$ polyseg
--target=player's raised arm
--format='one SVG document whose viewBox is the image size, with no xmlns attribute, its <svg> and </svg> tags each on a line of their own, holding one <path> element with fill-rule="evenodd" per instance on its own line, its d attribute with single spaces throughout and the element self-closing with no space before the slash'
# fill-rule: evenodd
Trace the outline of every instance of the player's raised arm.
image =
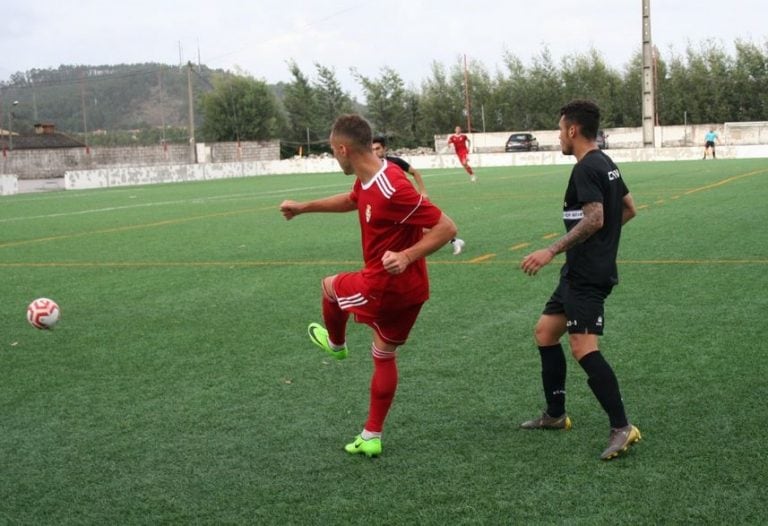
<svg viewBox="0 0 768 526">
<path fill-rule="evenodd" d="M 281 203 L 280 210 L 286 219 L 289 220 L 296 216 L 304 213 L 323 212 L 348 212 L 356 209 L 356 204 L 350 197 L 349 193 L 343 193 L 321 199 L 304 202 L 299 202 L 291 200 L 286 200 Z"/>
</svg>

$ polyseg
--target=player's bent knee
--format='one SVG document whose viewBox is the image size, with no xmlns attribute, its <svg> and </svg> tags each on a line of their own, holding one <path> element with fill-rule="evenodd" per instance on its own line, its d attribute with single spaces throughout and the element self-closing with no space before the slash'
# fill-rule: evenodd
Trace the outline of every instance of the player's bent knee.
<svg viewBox="0 0 768 526">
<path fill-rule="evenodd" d="M 558 327 L 554 327 L 553 324 L 545 322 L 540 322 L 535 326 L 534 333 L 534 340 L 538 346 L 547 346 L 556 345 L 564 333 Z"/>
<path fill-rule="evenodd" d="M 384 340 L 382 336 L 376 331 L 373 332 L 372 353 L 374 356 L 381 355 L 380 357 L 389 356 L 394 357 L 399 345 Z"/>
<path fill-rule="evenodd" d="M 599 339 L 598 335 L 587 333 L 569 334 L 569 340 L 572 356 L 578 361 L 588 354 L 599 349 Z"/>
<path fill-rule="evenodd" d="M 329 276 L 324 278 L 321 282 L 321 286 L 324 297 L 329 300 L 335 301 L 335 294 L 333 288 L 333 283 L 337 275 L 332 275 L 334 276 Z"/>
<path fill-rule="evenodd" d="M 396 357 L 397 346 L 395 345 L 379 341 L 378 345 L 375 340 L 371 346 L 371 355 L 375 358 L 386 360 L 391 359 L 395 359 Z"/>
<path fill-rule="evenodd" d="M 537 346 L 542 347 L 547 347 L 556 345 L 559 343 L 559 339 L 550 334 L 543 335 L 535 334 L 534 337 Z"/>
</svg>

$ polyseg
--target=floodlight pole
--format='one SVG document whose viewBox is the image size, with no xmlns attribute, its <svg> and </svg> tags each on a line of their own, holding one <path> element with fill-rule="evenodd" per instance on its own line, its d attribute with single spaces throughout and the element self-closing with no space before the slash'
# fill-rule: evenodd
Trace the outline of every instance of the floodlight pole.
<svg viewBox="0 0 768 526">
<path fill-rule="evenodd" d="M 642 59 L 643 63 L 642 76 L 642 110 L 643 144 L 644 147 L 654 147 L 655 103 L 654 61 L 651 34 L 650 0 L 642 0 L 642 37 L 643 41 L 642 50 Z"/>
<path fill-rule="evenodd" d="M 188 61 L 187 68 L 188 92 L 188 120 L 189 134 L 190 156 L 191 163 L 198 163 L 195 136 L 194 115 L 194 108 L 191 75 L 193 66 L 191 61 Z"/>
</svg>

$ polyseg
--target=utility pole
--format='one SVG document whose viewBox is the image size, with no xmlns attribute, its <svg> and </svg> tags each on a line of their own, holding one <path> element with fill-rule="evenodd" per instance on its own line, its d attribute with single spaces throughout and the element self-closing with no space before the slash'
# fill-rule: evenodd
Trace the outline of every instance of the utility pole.
<svg viewBox="0 0 768 526">
<path fill-rule="evenodd" d="M 465 105 L 467 124 L 467 133 L 471 133 L 472 130 L 471 125 L 471 108 L 469 92 L 469 80 L 467 68 L 467 59 L 465 53 L 464 58 L 464 69 L 465 91 Z"/>
<path fill-rule="evenodd" d="M 9 133 L 8 137 L 9 141 L 9 150 L 13 151 L 13 125 L 14 109 L 18 104 L 18 100 L 13 100 L 11 110 L 9 113 Z"/>
<path fill-rule="evenodd" d="M 85 100 L 84 91 L 84 72 L 82 69 L 80 74 L 81 78 L 80 88 L 81 100 L 81 105 L 82 111 L 83 125 L 84 141 L 86 149 L 86 154 L 89 154 L 90 152 L 88 144 L 87 129 L 87 122 Z"/>
<path fill-rule="evenodd" d="M 195 137 L 194 114 L 194 110 L 192 86 L 191 75 L 192 77 L 192 69 L 193 65 L 191 61 L 188 61 L 187 68 L 188 92 L 188 120 L 189 134 L 190 156 L 190 161 L 193 163 L 198 163 Z"/>
<path fill-rule="evenodd" d="M 654 147 L 655 104 L 654 60 L 651 33 L 650 0 L 642 0 L 642 38 L 643 42 L 642 47 L 642 91 L 642 113 L 643 143 L 644 147 Z"/>
<path fill-rule="evenodd" d="M 38 116 L 38 112 L 36 98 L 36 93 L 33 84 L 32 89 L 32 95 L 33 113 L 33 117 L 34 121 L 33 124 L 37 124 L 39 121 Z"/>
<path fill-rule="evenodd" d="M 160 96 L 161 111 L 160 111 L 162 131 L 162 144 L 165 151 L 166 145 L 166 124 L 164 115 L 166 103 L 164 90 L 163 83 L 163 68 L 158 69 L 158 80 Z"/>
</svg>

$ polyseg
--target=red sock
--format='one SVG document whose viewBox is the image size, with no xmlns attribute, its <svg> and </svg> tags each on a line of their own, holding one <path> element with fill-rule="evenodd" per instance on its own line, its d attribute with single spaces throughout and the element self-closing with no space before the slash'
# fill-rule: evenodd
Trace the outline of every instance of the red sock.
<svg viewBox="0 0 768 526">
<path fill-rule="evenodd" d="M 471 175 L 473 175 L 473 171 L 471 167 L 468 165 L 466 165 L 465 168 L 467 172 Z"/>
<path fill-rule="evenodd" d="M 384 353 L 372 345 L 374 368 L 370 389 L 370 400 L 368 420 L 365 425 L 365 430 L 372 432 L 381 432 L 397 388 L 398 376 L 395 353 Z"/>
<path fill-rule="evenodd" d="M 345 332 L 349 313 L 341 309 L 336 301 L 331 301 L 323 294 L 322 305 L 322 310 L 325 326 L 328 331 L 329 341 L 336 345 L 341 345 L 345 344 L 346 337 Z"/>
</svg>

